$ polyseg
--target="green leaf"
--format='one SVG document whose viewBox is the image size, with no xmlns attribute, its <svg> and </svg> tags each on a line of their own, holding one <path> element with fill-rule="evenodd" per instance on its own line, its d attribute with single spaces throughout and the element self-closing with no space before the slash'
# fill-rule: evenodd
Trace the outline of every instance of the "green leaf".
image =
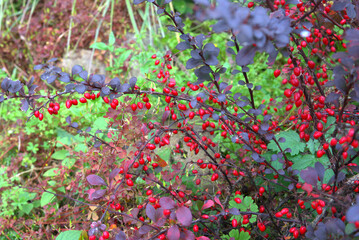
<svg viewBox="0 0 359 240">
<path fill-rule="evenodd" d="M 40 202 L 41 203 L 41 207 L 42 207 L 48 204 L 53 201 L 53 200 L 55 197 L 55 195 L 47 192 L 44 192 L 42 195 Z M 51 190 L 50 188 L 49 190 Z"/>
<path fill-rule="evenodd" d="M 113 32 L 112 30 L 109 36 L 109 46 L 110 46 L 114 45 L 115 41 L 115 37 Z"/>
<path fill-rule="evenodd" d="M 250 237 L 249 233 L 244 231 L 241 232 L 240 233 L 238 229 L 232 229 L 229 233 L 229 235 L 224 235 L 223 237 L 226 239 L 234 238 L 236 240 L 249 240 L 250 238 Z"/>
<path fill-rule="evenodd" d="M 236 195 L 233 197 L 237 198 L 237 197 L 241 199 L 242 200 L 239 204 L 232 200 L 229 202 L 230 208 L 236 208 L 243 212 L 243 211 L 247 211 L 258 212 L 258 207 L 251 197 L 247 196 L 243 197 L 243 196 Z M 242 222 L 242 216 L 240 215 L 235 215 L 231 217 L 231 220 L 236 219 L 238 220 L 236 221 Z M 249 220 L 250 223 L 256 222 L 257 216 L 253 215 L 252 216 Z M 249 224 L 246 224 L 242 226 L 246 226 Z"/>
<path fill-rule="evenodd" d="M 56 151 L 51 157 L 54 159 L 60 160 L 64 160 L 69 154 L 70 153 L 66 150 L 58 150 L 60 151 Z"/>
<path fill-rule="evenodd" d="M 316 162 L 321 162 L 325 168 L 329 163 L 327 156 L 323 156 L 322 158 L 318 158 L 313 154 L 306 154 L 304 155 L 298 155 L 291 158 L 291 159 L 293 163 L 292 168 L 300 171 L 308 167 L 314 167 Z"/>
<path fill-rule="evenodd" d="M 101 117 L 97 119 L 96 119 L 93 124 L 93 127 L 91 128 L 98 130 L 106 130 L 108 126 L 108 124 L 105 118 Z"/>
<path fill-rule="evenodd" d="M 79 240 L 81 235 L 82 231 L 78 230 L 68 230 L 70 231 L 61 232 L 56 238 L 56 240 Z"/>
<path fill-rule="evenodd" d="M 317 150 L 319 149 L 320 143 L 318 140 L 315 140 L 309 139 L 308 143 L 307 141 L 307 146 L 309 150 L 312 154 L 316 154 Z"/>
<path fill-rule="evenodd" d="M 21 211 L 25 213 L 25 214 L 29 214 L 33 208 L 34 207 L 32 203 L 28 203 L 24 204 L 19 207 Z"/>
<path fill-rule="evenodd" d="M 300 139 L 299 134 L 294 131 L 290 130 L 291 131 L 283 132 L 282 132 L 276 135 L 277 140 L 278 139 L 282 137 L 286 139 L 287 140 L 283 143 L 279 143 L 280 147 L 281 145 L 282 150 L 285 150 L 287 148 L 291 148 L 291 153 L 290 153 L 292 156 L 297 155 L 301 152 L 303 152 L 306 146 L 306 144 L 300 141 Z M 280 151 L 277 145 L 273 141 L 268 144 L 268 148 L 276 152 L 278 152 Z"/>
<path fill-rule="evenodd" d="M 331 169 L 327 169 L 325 172 L 324 176 L 323 183 L 328 183 L 332 176 L 334 176 L 334 171 Z"/>
<path fill-rule="evenodd" d="M 352 223 L 348 223 L 345 228 L 345 232 L 348 236 L 349 235 L 355 231 L 356 231 L 356 228 L 354 224 Z"/>
<path fill-rule="evenodd" d="M 101 42 L 98 42 L 93 44 L 89 47 L 92 48 L 100 50 L 108 50 L 109 48 L 105 43 Z"/>
<path fill-rule="evenodd" d="M 292 168 L 300 171 L 310 166 L 314 166 L 315 162 L 317 162 L 317 160 L 314 155 L 310 154 L 306 154 L 308 155 L 298 155 L 294 157 L 291 158 L 291 159 L 293 163 Z"/>
<path fill-rule="evenodd" d="M 59 172 L 57 173 L 54 172 L 59 170 L 57 169 L 59 168 L 54 168 L 52 169 L 51 169 L 45 172 L 43 176 L 47 177 L 51 177 L 59 175 Z"/>
<path fill-rule="evenodd" d="M 76 159 L 69 157 L 67 158 L 62 161 L 62 165 L 68 168 L 70 168 L 75 164 L 76 160 Z"/>
<path fill-rule="evenodd" d="M 157 151 L 158 156 L 162 158 L 163 160 L 168 161 L 170 158 L 171 152 L 172 152 L 170 148 L 168 147 L 164 148 L 159 149 L 158 153 Z"/>
<path fill-rule="evenodd" d="M 251 238 L 248 232 L 241 231 L 243 232 L 240 232 L 239 240 L 249 240 Z"/>
<path fill-rule="evenodd" d="M 328 117 L 327 119 L 327 123 L 325 125 L 325 129 L 328 128 L 329 128 L 329 129 L 328 130 L 325 134 L 326 137 L 328 137 L 334 132 L 335 128 L 333 127 L 331 127 L 330 129 L 329 126 L 333 124 L 335 124 L 336 120 L 336 118 L 331 116 L 332 117 Z"/>
<path fill-rule="evenodd" d="M 66 193 L 65 187 L 61 187 L 57 189 L 57 190 L 61 192 Z"/>
</svg>

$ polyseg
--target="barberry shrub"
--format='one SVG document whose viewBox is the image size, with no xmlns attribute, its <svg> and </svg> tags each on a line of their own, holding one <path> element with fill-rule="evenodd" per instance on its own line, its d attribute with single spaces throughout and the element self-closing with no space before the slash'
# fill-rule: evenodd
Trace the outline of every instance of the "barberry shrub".
<svg viewBox="0 0 359 240">
<path fill-rule="evenodd" d="M 87 198 L 82 204 L 97 207 L 103 215 L 88 227 L 86 239 L 201 239 L 339 239 L 352 239 L 359 236 L 359 199 L 355 198 L 359 188 L 358 168 L 359 124 L 359 48 L 358 1 L 294 0 L 242 2 L 196 0 L 196 16 L 199 21 L 213 21 L 211 35 L 226 33 L 227 49 L 219 49 L 216 44 L 208 41 L 208 33 L 194 36 L 186 32 L 180 13 L 172 12 L 167 4 L 172 1 L 134 0 L 135 5 L 144 2 L 157 6 L 157 14 L 165 16 L 173 23 L 167 29 L 179 34 L 181 40 L 175 49 L 164 56 L 149 55 L 157 69 L 148 76 L 156 88 L 143 84 L 139 86 L 135 77 L 128 80 L 115 78 L 109 81 L 102 75 L 90 75 L 79 65 L 74 66 L 71 73 L 66 73 L 54 65 L 55 58 L 34 68 L 43 71 L 41 79 L 50 83 L 57 80 L 65 83 L 64 91 L 51 95 L 37 95 L 33 78 L 25 83 L 7 78 L 2 79 L 0 100 L 3 104 L 11 98 L 20 99 L 22 111 L 30 111 L 29 118 L 37 118 L 41 121 L 61 112 L 60 99 L 68 109 L 101 98 L 108 109 L 104 117 L 110 119 L 107 131 L 97 130 L 94 135 L 67 116 L 66 122 L 79 133 L 91 136 L 93 145 L 86 154 L 78 154 L 80 159 L 94 164 L 86 176 Z M 268 71 L 277 66 L 268 82 L 281 81 L 284 88 L 282 96 L 275 96 L 259 104 L 256 95 L 262 88 L 247 76 L 257 54 L 267 55 Z M 194 79 L 183 86 L 177 85 L 173 58 L 179 52 L 189 56 L 185 67 Z M 225 51 L 233 61 L 233 66 L 225 68 L 218 59 L 220 51 Z M 240 92 L 231 92 L 233 85 L 242 87 Z M 233 76 L 230 80 L 222 77 L 229 70 Z M 286 63 L 275 64 L 278 54 Z M 177 156 L 175 162 L 169 162 L 171 153 Z M 78 202 L 74 197 L 56 194 Z"/>
</svg>

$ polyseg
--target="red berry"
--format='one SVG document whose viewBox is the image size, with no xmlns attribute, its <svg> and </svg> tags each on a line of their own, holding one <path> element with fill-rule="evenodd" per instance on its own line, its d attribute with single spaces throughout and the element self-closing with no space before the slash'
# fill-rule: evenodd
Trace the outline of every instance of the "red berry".
<svg viewBox="0 0 359 240">
<path fill-rule="evenodd" d="M 259 224 L 258 227 L 261 232 L 264 232 L 266 229 L 265 225 L 263 224 Z"/>
<path fill-rule="evenodd" d="M 315 67 L 315 63 L 314 62 L 310 60 L 309 62 L 308 60 L 308 64 L 309 68 L 314 69 Z"/>
<path fill-rule="evenodd" d="M 104 239 L 108 239 L 109 237 L 109 232 L 108 231 L 104 231 L 102 236 L 103 236 Z"/>
<path fill-rule="evenodd" d="M 78 100 L 82 103 L 86 103 L 87 102 L 86 98 L 83 97 Z"/>
<path fill-rule="evenodd" d="M 148 109 L 152 108 L 151 107 L 151 103 L 147 102 L 146 101 L 145 107 Z"/>
<path fill-rule="evenodd" d="M 43 114 L 41 113 L 39 113 L 39 117 L 38 117 L 41 122 L 43 119 Z"/>
<path fill-rule="evenodd" d="M 78 105 L 78 101 L 75 99 L 73 99 L 72 102 L 73 105 Z"/>
<path fill-rule="evenodd" d="M 136 111 L 137 107 L 137 106 L 134 102 L 131 106 L 132 110 L 135 111 Z"/>
<path fill-rule="evenodd" d="M 299 230 L 300 234 L 304 235 L 306 232 L 306 227 L 305 226 L 301 226 Z"/>
<path fill-rule="evenodd" d="M 117 105 L 113 102 L 111 102 L 110 106 L 112 107 L 110 108 L 116 109 L 117 107 Z"/>
<path fill-rule="evenodd" d="M 85 99 L 86 98 L 87 99 L 91 99 L 91 94 L 87 92 L 84 94 Z"/>
<path fill-rule="evenodd" d="M 66 103 L 66 108 L 68 108 L 69 109 L 72 105 L 72 101 L 71 100 L 67 100 Z"/>
<path fill-rule="evenodd" d="M 119 203 L 115 205 L 115 210 L 120 210 L 121 209 L 121 205 Z"/>
<path fill-rule="evenodd" d="M 196 232 L 198 232 L 199 228 L 198 225 L 194 225 L 193 227 L 193 231 Z"/>
<path fill-rule="evenodd" d="M 131 179 L 127 179 L 126 183 L 127 183 L 128 186 L 133 186 L 134 184 L 132 180 Z"/>
<path fill-rule="evenodd" d="M 253 2 L 249 2 L 247 6 L 249 7 L 247 8 L 251 8 L 255 5 L 254 4 Z"/>
<path fill-rule="evenodd" d="M 292 95 L 292 91 L 290 89 L 286 89 L 284 92 L 284 95 L 288 98 L 290 98 Z"/>
<path fill-rule="evenodd" d="M 89 240 L 96 240 L 96 236 L 94 235 L 93 235 L 89 237 Z"/>
<path fill-rule="evenodd" d="M 332 140 L 331 138 L 330 144 L 331 146 L 335 146 L 337 143 L 337 141 L 334 137 Z"/>
<path fill-rule="evenodd" d="M 163 212 L 164 215 L 167 216 L 171 214 L 171 211 L 168 209 L 164 209 Z"/>
<path fill-rule="evenodd" d="M 320 138 L 323 134 L 323 132 L 317 131 L 313 134 L 314 139 L 315 138 L 316 139 Z"/>
<path fill-rule="evenodd" d="M 161 62 L 158 60 L 157 60 L 155 61 L 155 65 L 157 65 Z"/>
<path fill-rule="evenodd" d="M 274 75 L 276 78 L 280 75 L 281 71 L 277 69 L 277 70 L 274 71 Z"/>
<path fill-rule="evenodd" d="M 317 213 L 320 214 L 322 213 L 322 207 L 318 206 L 316 209 Z"/>
<path fill-rule="evenodd" d="M 325 151 L 323 150 L 318 150 L 317 153 L 317 157 L 320 158 L 325 154 Z"/>
<path fill-rule="evenodd" d="M 299 236 L 299 231 L 297 230 L 296 230 L 293 232 L 293 236 L 296 240 Z"/>
<path fill-rule="evenodd" d="M 39 117 L 40 113 L 37 109 L 34 113 L 34 115 L 37 119 Z"/>
<path fill-rule="evenodd" d="M 233 219 L 232 221 L 232 225 L 235 229 L 238 225 L 238 223 L 236 219 Z"/>
</svg>

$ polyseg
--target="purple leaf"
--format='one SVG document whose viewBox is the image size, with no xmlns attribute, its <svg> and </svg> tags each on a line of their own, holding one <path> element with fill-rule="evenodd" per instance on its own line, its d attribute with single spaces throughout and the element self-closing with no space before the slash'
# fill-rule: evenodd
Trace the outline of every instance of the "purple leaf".
<svg viewBox="0 0 359 240">
<path fill-rule="evenodd" d="M 315 168 L 317 173 L 320 180 L 323 181 L 325 172 L 325 169 L 323 165 L 321 164 L 323 163 L 317 162 L 315 164 Z"/>
<path fill-rule="evenodd" d="M 116 233 L 115 240 L 126 240 L 126 236 L 124 232 L 122 231 L 120 231 L 117 235 Z"/>
<path fill-rule="evenodd" d="M 185 229 L 181 232 L 181 239 L 188 240 L 195 240 L 195 236 L 193 232 Z"/>
<path fill-rule="evenodd" d="M 192 221 L 192 214 L 189 208 L 182 206 L 176 210 L 176 215 L 177 219 L 183 226 L 187 226 L 191 225 Z"/>
<path fill-rule="evenodd" d="M 155 209 L 151 204 L 147 204 L 146 209 L 146 215 L 154 222 L 156 222 L 155 213 Z"/>
<path fill-rule="evenodd" d="M 348 222 L 352 222 L 359 221 L 359 205 L 354 205 L 350 207 L 347 211 L 346 215 L 346 219 Z"/>
<path fill-rule="evenodd" d="M 113 169 L 109 176 L 109 182 L 111 183 L 112 180 L 119 174 L 120 170 L 119 168 L 115 168 L 114 171 Z"/>
<path fill-rule="evenodd" d="M 107 190 L 105 189 L 100 189 L 102 190 L 97 190 L 91 195 L 92 199 L 92 200 L 96 200 L 102 198 L 104 194 L 105 194 Z"/>
<path fill-rule="evenodd" d="M 169 197 L 163 197 L 159 200 L 159 204 L 161 205 L 161 208 L 166 209 L 172 209 L 176 207 L 176 203 Z"/>
<path fill-rule="evenodd" d="M 83 69 L 80 65 L 75 65 L 74 67 L 73 65 L 72 71 L 72 75 L 75 75 L 80 73 Z"/>
<path fill-rule="evenodd" d="M 179 240 L 180 238 L 180 231 L 177 225 L 173 225 L 167 232 L 167 236 L 168 240 Z"/>
<path fill-rule="evenodd" d="M 140 227 L 139 232 L 139 234 L 143 235 L 148 233 L 151 229 L 152 228 L 146 225 L 142 225 L 144 226 Z"/>
<path fill-rule="evenodd" d="M 86 178 L 88 182 L 92 185 L 103 185 L 107 186 L 107 183 L 100 177 L 96 175 L 93 174 L 86 177 Z"/>
<path fill-rule="evenodd" d="M 300 175 L 305 182 L 314 186 L 316 186 L 317 185 L 318 177 L 317 171 L 313 168 L 312 167 L 308 167 L 307 169 L 301 171 Z"/>
<path fill-rule="evenodd" d="M 230 210 L 229 208 L 229 213 L 233 215 L 240 215 L 240 213 L 238 209 L 236 208 L 231 208 Z"/>
</svg>

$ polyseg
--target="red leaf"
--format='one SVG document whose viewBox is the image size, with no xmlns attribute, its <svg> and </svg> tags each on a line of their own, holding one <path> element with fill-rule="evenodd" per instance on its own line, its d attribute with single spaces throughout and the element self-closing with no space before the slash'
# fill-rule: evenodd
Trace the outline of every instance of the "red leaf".
<svg viewBox="0 0 359 240">
<path fill-rule="evenodd" d="M 207 200 L 203 206 L 202 205 L 202 210 L 209 208 L 213 206 L 214 206 L 214 202 L 211 200 Z"/>
<path fill-rule="evenodd" d="M 220 201 L 218 197 L 216 196 L 214 199 L 216 203 L 220 205 L 222 208 L 223 210 L 224 208 Z"/>
<path fill-rule="evenodd" d="M 170 111 L 165 111 L 162 116 L 162 122 L 161 120 L 162 124 L 163 126 L 164 124 L 164 123 L 167 119 L 170 114 Z"/>
<path fill-rule="evenodd" d="M 92 185 L 103 185 L 107 186 L 107 183 L 100 177 L 96 175 L 92 174 L 92 175 L 87 176 L 87 178 L 86 178 L 88 182 Z"/>
<path fill-rule="evenodd" d="M 302 187 L 302 189 L 306 191 L 308 194 L 309 196 L 311 192 L 312 192 L 313 188 L 314 187 L 310 184 L 306 183 L 304 183 Z"/>
<path fill-rule="evenodd" d="M 167 236 L 168 240 L 179 240 L 180 238 L 180 231 L 177 225 L 173 225 L 167 232 Z"/>
<path fill-rule="evenodd" d="M 196 239 L 198 240 L 211 240 L 209 238 L 204 236 L 201 236 Z"/>
<path fill-rule="evenodd" d="M 184 226 L 190 226 L 192 223 L 192 214 L 190 210 L 186 207 L 182 206 L 176 210 L 176 216 L 178 221 Z"/>
<path fill-rule="evenodd" d="M 97 190 L 95 189 L 90 189 L 86 192 L 89 194 L 89 199 L 92 200 L 92 194 Z"/>
</svg>

